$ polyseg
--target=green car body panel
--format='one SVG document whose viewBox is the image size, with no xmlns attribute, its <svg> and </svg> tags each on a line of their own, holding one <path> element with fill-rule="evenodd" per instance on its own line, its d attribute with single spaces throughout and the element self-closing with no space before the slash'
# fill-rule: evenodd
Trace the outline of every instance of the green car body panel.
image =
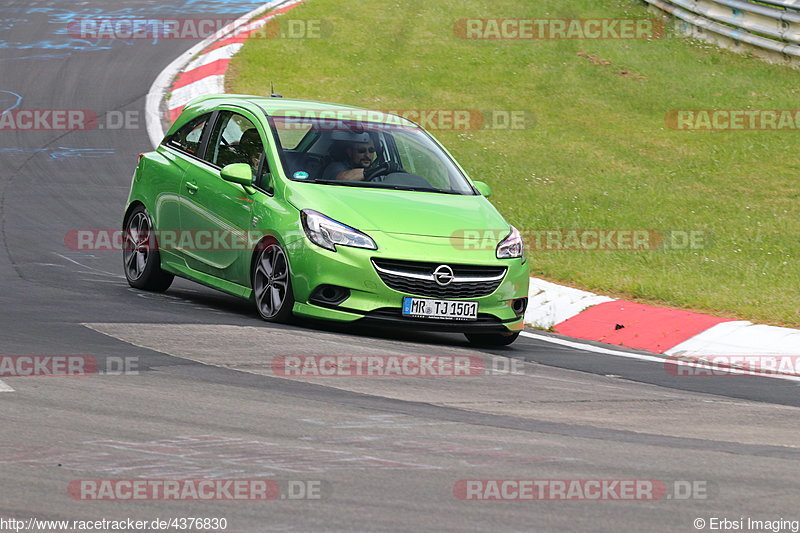
<svg viewBox="0 0 800 533">
<path fill-rule="evenodd" d="M 339 186 L 289 178 L 283 166 L 279 142 L 268 117 L 297 110 L 321 112 L 358 109 L 346 106 L 260 96 L 216 95 L 193 100 L 169 129 L 165 141 L 196 118 L 228 110 L 242 116 L 254 124 L 263 142 L 263 168 L 269 169 L 268 188 L 246 186 L 221 179 L 219 167 L 164 143 L 140 157 L 132 182 L 123 225 L 135 207 L 144 206 L 156 231 L 229 232 L 242 236 L 246 246 L 206 250 L 159 245 L 161 270 L 243 298 L 253 298 L 252 273 L 258 244 L 262 239 L 275 240 L 286 252 L 294 301 L 294 315 L 345 322 L 361 319 L 373 311 L 391 309 L 398 311 L 398 325 L 403 323 L 399 313 L 404 297 L 430 297 L 392 289 L 383 281 L 372 261 L 381 259 L 456 265 L 504 267 L 508 270 L 497 288 L 487 296 L 463 299 L 478 302 L 478 314 L 493 317 L 502 331 L 520 331 L 523 326 L 522 312 L 512 307 L 512 301 L 528 297 L 529 265 L 524 257 L 498 259 L 495 248 L 454 246 L 454 235 L 466 229 L 486 230 L 498 235 L 509 233 L 510 226 L 486 198 L 477 194 L 449 194 L 412 190 Z M 303 226 L 300 212 L 308 208 L 371 237 L 377 250 L 336 244 L 334 252 L 311 241 Z M 323 284 L 350 290 L 346 299 L 336 305 L 318 305 L 309 301 L 313 292 Z M 427 319 L 433 329 L 450 321 Z M 394 116 L 394 120 L 418 129 L 414 124 Z M 439 145 L 466 178 L 457 162 Z M 419 319 L 410 322 L 411 329 L 420 323 Z M 466 331 L 470 323 L 460 323 Z"/>
</svg>

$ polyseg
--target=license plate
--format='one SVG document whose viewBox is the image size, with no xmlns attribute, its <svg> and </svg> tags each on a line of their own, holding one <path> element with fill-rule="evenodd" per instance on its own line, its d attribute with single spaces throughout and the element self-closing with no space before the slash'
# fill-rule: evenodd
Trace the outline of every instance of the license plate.
<svg viewBox="0 0 800 533">
<path fill-rule="evenodd" d="M 478 302 L 466 301 L 437 300 L 405 297 L 403 301 L 402 316 L 450 320 L 477 320 Z"/>
</svg>

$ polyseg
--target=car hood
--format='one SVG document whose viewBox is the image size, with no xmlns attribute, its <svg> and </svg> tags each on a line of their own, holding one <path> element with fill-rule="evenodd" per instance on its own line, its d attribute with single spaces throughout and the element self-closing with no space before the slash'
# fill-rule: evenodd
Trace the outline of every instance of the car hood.
<svg viewBox="0 0 800 533">
<path fill-rule="evenodd" d="M 451 238 L 469 230 L 492 230 L 502 232 L 509 230 L 509 225 L 485 197 L 478 195 L 461 195 L 342 186 L 307 183 L 294 183 L 286 189 L 287 200 L 299 210 L 312 209 L 340 222 L 362 231 L 376 230 L 389 233 Z"/>
</svg>

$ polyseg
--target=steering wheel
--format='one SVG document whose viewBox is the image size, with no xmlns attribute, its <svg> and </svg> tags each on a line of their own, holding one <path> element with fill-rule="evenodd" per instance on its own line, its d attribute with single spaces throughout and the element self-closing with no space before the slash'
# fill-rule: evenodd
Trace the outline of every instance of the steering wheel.
<svg viewBox="0 0 800 533">
<path fill-rule="evenodd" d="M 370 166 L 364 169 L 364 181 L 373 182 L 378 182 L 383 181 L 387 175 L 399 172 L 405 172 L 400 165 L 400 164 L 394 161 L 383 161 L 379 163 L 377 159 L 371 163 Z"/>
</svg>

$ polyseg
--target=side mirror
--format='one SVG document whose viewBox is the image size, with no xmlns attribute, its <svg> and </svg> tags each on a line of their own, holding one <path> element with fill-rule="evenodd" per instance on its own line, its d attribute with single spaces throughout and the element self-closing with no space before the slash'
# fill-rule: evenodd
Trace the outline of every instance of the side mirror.
<svg viewBox="0 0 800 533">
<path fill-rule="evenodd" d="M 473 181 L 473 184 L 480 194 L 487 198 L 491 196 L 492 192 L 491 187 L 487 183 L 480 181 Z"/>
<path fill-rule="evenodd" d="M 223 180 L 230 182 L 249 187 L 252 186 L 253 181 L 252 170 L 250 165 L 246 163 L 236 163 L 225 166 L 221 169 L 220 174 Z"/>
</svg>

